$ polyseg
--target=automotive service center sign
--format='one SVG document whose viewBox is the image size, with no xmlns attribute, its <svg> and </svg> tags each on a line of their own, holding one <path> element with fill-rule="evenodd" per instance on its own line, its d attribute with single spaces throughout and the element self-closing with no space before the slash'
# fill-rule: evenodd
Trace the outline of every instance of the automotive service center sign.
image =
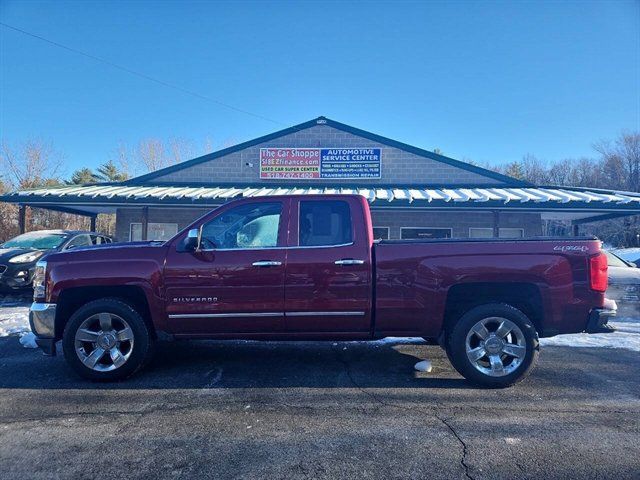
<svg viewBox="0 0 640 480">
<path fill-rule="evenodd" d="M 261 148 L 260 153 L 260 179 L 346 179 L 381 178 L 381 149 L 377 148 Z"/>
</svg>

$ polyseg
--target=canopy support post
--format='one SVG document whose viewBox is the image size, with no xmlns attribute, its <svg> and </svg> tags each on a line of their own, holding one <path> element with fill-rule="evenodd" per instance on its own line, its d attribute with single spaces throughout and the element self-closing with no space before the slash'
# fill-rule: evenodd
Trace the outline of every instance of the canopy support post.
<svg viewBox="0 0 640 480">
<path fill-rule="evenodd" d="M 93 233 L 94 232 L 96 231 L 96 227 L 97 215 L 94 215 L 90 216 L 90 229 Z"/>
<path fill-rule="evenodd" d="M 149 207 L 146 206 L 142 208 L 141 233 L 141 237 L 142 241 L 146 241 L 148 238 L 148 215 Z"/>
<path fill-rule="evenodd" d="M 19 205 L 18 218 L 19 229 L 19 233 L 22 234 L 26 232 L 27 228 L 27 206 L 25 205 Z"/>
<path fill-rule="evenodd" d="M 500 212 L 494 209 L 493 214 L 493 238 L 499 238 L 499 232 L 500 216 Z"/>
</svg>

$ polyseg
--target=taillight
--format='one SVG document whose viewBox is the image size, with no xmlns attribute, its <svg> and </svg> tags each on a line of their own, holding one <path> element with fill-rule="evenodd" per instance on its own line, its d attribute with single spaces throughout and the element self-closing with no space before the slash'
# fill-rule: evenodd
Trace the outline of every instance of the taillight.
<svg viewBox="0 0 640 480">
<path fill-rule="evenodd" d="M 590 288 L 595 291 L 605 292 L 608 286 L 607 265 L 607 259 L 605 254 L 600 253 L 590 258 Z"/>
</svg>

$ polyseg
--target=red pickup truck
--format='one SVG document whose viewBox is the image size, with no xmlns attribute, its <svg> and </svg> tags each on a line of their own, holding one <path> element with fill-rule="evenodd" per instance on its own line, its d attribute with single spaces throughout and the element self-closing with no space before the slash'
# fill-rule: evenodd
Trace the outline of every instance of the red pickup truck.
<svg viewBox="0 0 640 480">
<path fill-rule="evenodd" d="M 420 336 L 443 347 L 456 370 L 473 383 L 493 387 L 509 386 L 527 376 L 538 358 L 538 338 L 564 333 L 600 331 L 614 312 L 604 307 L 604 293 L 607 287 L 607 261 L 596 238 L 555 238 L 531 240 L 418 240 L 374 241 L 368 202 L 356 195 L 291 195 L 240 199 L 213 210 L 167 242 L 144 242 L 113 245 L 52 254 L 38 263 L 30 319 L 39 346 L 49 355 L 55 354 L 56 341 L 61 340 L 67 362 L 83 377 L 98 380 L 115 380 L 134 374 L 149 359 L 155 341 L 164 337 L 183 338 L 287 340 L 371 340 L 389 336 Z"/>
</svg>

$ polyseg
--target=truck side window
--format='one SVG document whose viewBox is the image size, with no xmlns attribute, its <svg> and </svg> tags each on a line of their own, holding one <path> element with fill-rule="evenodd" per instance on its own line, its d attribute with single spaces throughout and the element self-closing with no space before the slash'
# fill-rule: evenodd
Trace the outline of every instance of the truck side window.
<svg viewBox="0 0 640 480">
<path fill-rule="evenodd" d="M 207 249 L 234 249 L 238 248 L 245 249 L 272 247 L 276 247 L 278 243 L 278 235 L 282 206 L 281 202 L 266 202 L 262 203 L 244 204 L 226 211 L 203 226 L 202 235 L 202 248 Z"/>
<path fill-rule="evenodd" d="M 300 201 L 299 246 L 326 246 L 347 244 L 352 242 L 352 227 L 350 211 L 348 203 L 343 201 Z"/>
</svg>

